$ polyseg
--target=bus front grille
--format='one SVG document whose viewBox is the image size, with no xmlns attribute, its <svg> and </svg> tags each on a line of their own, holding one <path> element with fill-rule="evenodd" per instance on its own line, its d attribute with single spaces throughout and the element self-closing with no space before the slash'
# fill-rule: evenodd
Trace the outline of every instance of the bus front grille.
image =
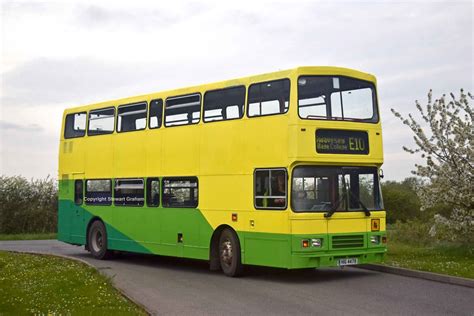
<svg viewBox="0 0 474 316">
<path fill-rule="evenodd" d="M 334 249 L 355 248 L 360 248 L 364 246 L 364 236 L 362 235 L 342 235 L 338 236 L 333 236 L 332 239 L 332 248 Z"/>
</svg>

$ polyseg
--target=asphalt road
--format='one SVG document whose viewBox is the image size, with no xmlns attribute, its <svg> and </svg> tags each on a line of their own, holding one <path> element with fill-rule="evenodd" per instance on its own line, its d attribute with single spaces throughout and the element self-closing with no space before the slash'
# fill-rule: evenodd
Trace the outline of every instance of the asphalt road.
<svg viewBox="0 0 474 316">
<path fill-rule="evenodd" d="M 103 261 L 95 260 L 81 247 L 73 246 L 52 240 L 47 241 L 0 241 L 0 250 L 12 250 L 67 255 L 87 261 L 109 276 L 113 277 L 114 283 L 131 297 L 148 308 L 154 314 L 206 314 L 287 315 L 306 314 L 343 315 L 474 315 L 474 289 L 465 287 L 353 268 L 287 271 L 287 270 L 253 267 L 247 268 L 245 276 L 240 278 L 229 278 L 218 272 L 210 272 L 206 262 L 164 257 L 126 254 L 113 260 Z"/>
</svg>

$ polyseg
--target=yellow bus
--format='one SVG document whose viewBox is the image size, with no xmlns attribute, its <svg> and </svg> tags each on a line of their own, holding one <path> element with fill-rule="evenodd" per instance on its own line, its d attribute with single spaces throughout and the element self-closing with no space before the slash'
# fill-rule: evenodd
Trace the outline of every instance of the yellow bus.
<svg viewBox="0 0 474 316">
<path fill-rule="evenodd" d="M 383 160 L 382 136 L 375 77 L 359 71 L 335 67 L 299 67 L 293 69 L 70 108 L 64 111 L 59 154 L 59 190 L 58 239 L 71 244 L 82 245 L 95 257 L 101 259 L 110 258 L 114 252 L 124 251 L 208 260 L 212 270 L 222 269 L 227 276 L 236 276 L 242 273 L 243 265 L 256 265 L 291 269 L 328 267 L 380 262 L 386 251 L 385 215 L 379 183 L 379 173 Z"/>
</svg>

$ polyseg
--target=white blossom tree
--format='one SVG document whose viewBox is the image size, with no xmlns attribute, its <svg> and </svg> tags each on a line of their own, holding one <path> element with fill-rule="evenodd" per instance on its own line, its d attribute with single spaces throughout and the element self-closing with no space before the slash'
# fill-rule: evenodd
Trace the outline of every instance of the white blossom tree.
<svg viewBox="0 0 474 316">
<path fill-rule="evenodd" d="M 474 98 L 470 93 L 466 93 L 461 89 L 458 99 L 452 92 L 449 99 L 445 94 L 440 98 L 433 101 L 431 89 L 429 92 L 427 104 L 423 106 L 416 100 L 416 106 L 419 116 L 418 120 L 410 113 L 406 118 L 395 110 L 391 109 L 394 115 L 410 128 L 414 135 L 413 137 L 415 144 L 414 148 L 403 147 L 404 150 L 411 154 L 419 155 L 425 160 L 423 165 L 415 164 L 415 169 L 412 173 L 424 179 L 425 185 L 421 186 L 418 191 L 423 210 L 438 204 L 446 204 L 452 207 L 451 217 L 447 218 L 440 215 L 435 215 L 435 225 L 432 231 L 443 226 L 451 239 L 461 241 L 472 242 L 474 237 L 474 166 L 473 145 L 474 141 L 473 110 L 470 103 Z"/>
</svg>

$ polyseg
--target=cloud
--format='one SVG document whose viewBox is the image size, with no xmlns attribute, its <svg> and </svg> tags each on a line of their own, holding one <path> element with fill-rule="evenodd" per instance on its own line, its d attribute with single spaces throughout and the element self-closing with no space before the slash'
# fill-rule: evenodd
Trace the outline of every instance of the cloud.
<svg viewBox="0 0 474 316">
<path fill-rule="evenodd" d="M 92 58 L 85 57 L 81 58 L 70 58 L 58 59 L 38 58 L 21 65 L 3 75 L 3 86 L 2 105 L 6 107 L 31 106 L 65 102 L 72 102 L 77 103 L 98 95 L 107 95 L 111 89 L 119 89 L 126 84 L 138 80 L 147 73 L 146 68 L 142 65 L 110 63 Z"/>
<path fill-rule="evenodd" d="M 79 5 L 78 8 L 77 19 L 77 23 L 86 28 L 97 29 L 104 28 L 116 31 L 121 28 L 131 28 L 135 31 L 148 31 L 154 28 L 167 28 L 174 24 L 179 23 L 182 17 L 178 14 L 162 9 L 154 9 L 150 10 L 145 8 L 134 8 L 120 9 L 107 7 L 103 7 L 96 5 Z"/>
<path fill-rule="evenodd" d="M 0 129 L 4 131 L 9 130 L 21 132 L 40 132 L 44 130 L 42 127 L 37 124 L 33 124 L 29 126 L 25 126 L 13 123 L 8 122 L 0 121 Z"/>
</svg>

